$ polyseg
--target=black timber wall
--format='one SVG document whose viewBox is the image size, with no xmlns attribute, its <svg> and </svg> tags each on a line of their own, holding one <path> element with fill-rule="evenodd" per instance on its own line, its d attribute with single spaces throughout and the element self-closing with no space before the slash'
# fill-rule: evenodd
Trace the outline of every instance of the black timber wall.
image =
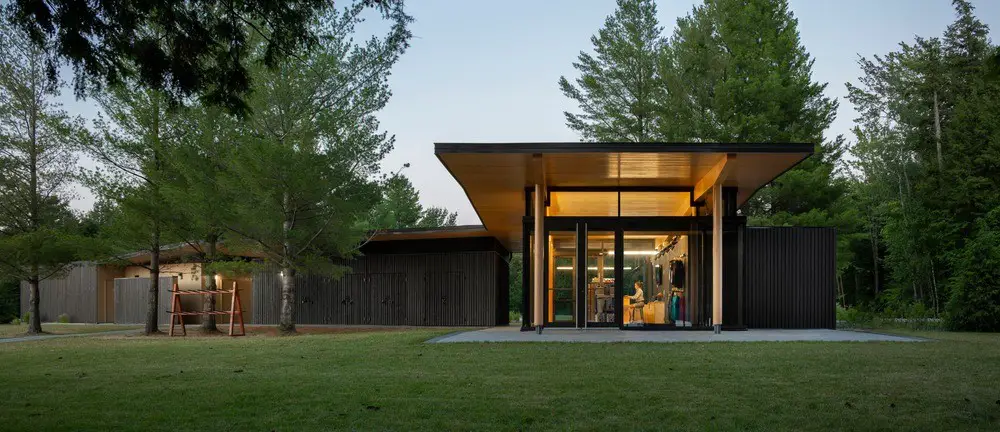
<svg viewBox="0 0 1000 432">
<path fill-rule="evenodd" d="M 464 239 L 409 240 L 374 242 L 362 249 L 363 256 L 342 263 L 350 270 L 340 279 L 305 274 L 296 275 L 296 323 L 304 324 L 393 325 L 428 326 L 483 326 L 506 325 L 508 320 L 508 254 L 493 237 Z M 280 303 L 280 277 L 276 270 L 266 269 L 254 273 L 253 281 L 253 307 L 252 320 L 254 324 L 278 324 Z"/>
<path fill-rule="evenodd" d="M 57 322 L 58 316 L 65 313 L 69 316 L 71 322 L 79 322 L 92 323 L 97 322 L 97 268 L 94 263 L 83 262 L 75 264 L 71 270 L 56 277 L 42 280 L 39 285 L 40 315 L 43 322 Z M 22 317 L 29 309 L 29 285 L 26 281 L 22 281 L 20 287 L 20 306 Z"/>
<path fill-rule="evenodd" d="M 744 318 L 749 328 L 835 328 L 836 238 L 835 230 L 831 228 L 787 227 L 746 227 L 744 237 Z"/>
</svg>

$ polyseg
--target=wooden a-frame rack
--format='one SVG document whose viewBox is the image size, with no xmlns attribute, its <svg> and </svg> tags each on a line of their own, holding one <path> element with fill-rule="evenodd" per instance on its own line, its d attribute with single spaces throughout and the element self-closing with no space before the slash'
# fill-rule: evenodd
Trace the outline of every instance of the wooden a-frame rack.
<svg viewBox="0 0 1000 432">
<path fill-rule="evenodd" d="M 180 324 L 181 335 L 186 337 L 186 330 L 183 320 L 183 316 L 219 315 L 229 315 L 229 336 L 246 336 L 244 324 L 242 306 L 240 300 L 236 281 L 233 281 L 232 290 L 179 290 L 177 283 L 174 283 L 171 291 L 172 297 L 172 301 L 171 310 L 167 312 L 171 315 L 171 319 L 169 331 L 170 336 L 175 336 L 175 325 Z M 232 294 L 231 303 L 229 311 L 184 311 L 181 305 L 180 295 L 214 295 L 216 294 Z M 237 335 L 235 331 L 235 327 L 238 322 L 240 331 Z"/>
</svg>

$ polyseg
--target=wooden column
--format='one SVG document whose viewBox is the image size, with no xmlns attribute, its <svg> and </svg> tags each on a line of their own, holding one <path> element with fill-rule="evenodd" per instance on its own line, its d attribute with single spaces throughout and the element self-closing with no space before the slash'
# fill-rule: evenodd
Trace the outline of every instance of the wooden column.
<svg viewBox="0 0 1000 432">
<path fill-rule="evenodd" d="M 721 333 L 722 317 L 722 271 L 723 267 L 722 246 L 722 240 L 723 234 L 722 225 L 723 207 L 722 186 L 721 182 L 714 184 L 712 188 L 712 270 L 713 306 L 712 323 L 716 334 Z"/>
<path fill-rule="evenodd" d="M 545 250 L 544 219 L 545 212 L 544 197 L 544 187 L 540 184 L 536 184 L 534 194 L 534 234 L 532 259 L 533 261 L 533 287 L 532 285 L 534 303 L 533 320 L 533 324 L 539 333 L 544 324 L 543 309 L 543 303 L 544 265 L 543 263 Z"/>
</svg>

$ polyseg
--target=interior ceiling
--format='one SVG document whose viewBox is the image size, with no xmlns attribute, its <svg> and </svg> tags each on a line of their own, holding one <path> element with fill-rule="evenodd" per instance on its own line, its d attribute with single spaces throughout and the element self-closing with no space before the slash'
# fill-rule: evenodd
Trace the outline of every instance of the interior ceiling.
<svg viewBox="0 0 1000 432">
<path fill-rule="evenodd" d="M 569 152 L 563 149 L 556 153 L 538 153 L 521 149 L 516 152 L 474 151 L 464 152 L 459 147 L 437 152 L 437 156 L 462 186 L 486 229 L 512 251 L 520 250 L 522 218 L 524 214 L 524 189 L 542 181 L 549 187 L 692 187 L 728 154 L 737 156 L 723 185 L 738 188 L 738 204 L 742 205 L 761 187 L 808 156 L 810 151 L 777 152 L 772 145 L 765 151 L 739 151 L 740 145 L 734 144 L 719 152 L 678 151 L 638 152 Z M 609 208 L 609 201 L 616 193 L 590 192 L 589 199 L 576 199 L 567 194 L 550 200 L 550 210 L 565 215 L 567 209 L 577 209 L 585 214 L 591 212 L 613 215 L 618 210 Z M 623 191 L 622 214 L 627 216 L 629 207 L 639 215 L 649 215 L 660 212 L 672 214 L 683 205 L 681 201 L 661 194 L 644 196 L 637 192 L 626 198 Z M 803 145 L 794 148 L 799 151 Z"/>
<path fill-rule="evenodd" d="M 596 192 L 552 191 L 550 197 L 549 216 L 617 216 L 619 211 L 618 205 L 618 192 Z M 621 192 L 621 216 L 683 216 L 690 208 L 690 192 Z"/>
</svg>

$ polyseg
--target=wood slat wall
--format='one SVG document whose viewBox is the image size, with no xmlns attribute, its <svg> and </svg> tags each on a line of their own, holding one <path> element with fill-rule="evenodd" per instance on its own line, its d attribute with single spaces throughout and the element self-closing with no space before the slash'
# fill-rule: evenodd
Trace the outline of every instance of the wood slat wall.
<svg viewBox="0 0 1000 432">
<path fill-rule="evenodd" d="M 746 323 L 749 328 L 835 328 L 836 322 L 835 302 L 836 254 L 836 234 L 833 228 L 779 227 L 748 227 L 745 231 L 744 270 L 744 310 Z"/>
<path fill-rule="evenodd" d="M 114 315 L 116 324 L 145 324 L 150 278 L 119 278 L 114 281 L 115 309 Z M 160 277 L 160 283 L 158 313 L 158 323 L 163 324 L 169 323 L 169 315 L 165 312 L 170 310 L 171 297 L 170 290 L 177 279 L 173 277 Z"/>
<path fill-rule="evenodd" d="M 313 275 L 296 275 L 296 323 L 303 324 L 400 325 L 425 326 L 489 326 L 507 323 L 508 315 L 506 311 L 507 285 L 500 282 L 507 280 L 507 264 L 495 251 L 415 254 L 373 254 L 343 263 L 352 269 L 338 280 Z M 276 324 L 279 319 L 280 297 L 280 277 L 276 270 L 268 269 L 255 272 L 253 283 L 253 324 Z"/>
<path fill-rule="evenodd" d="M 59 314 L 69 314 L 70 322 L 97 323 L 97 267 L 94 263 L 82 262 L 77 264 L 65 274 L 55 278 L 51 278 L 41 281 L 39 285 L 40 314 L 42 322 L 53 322 L 58 320 Z M 22 317 L 29 309 L 29 284 L 22 280 L 20 288 L 20 304 Z"/>
</svg>

